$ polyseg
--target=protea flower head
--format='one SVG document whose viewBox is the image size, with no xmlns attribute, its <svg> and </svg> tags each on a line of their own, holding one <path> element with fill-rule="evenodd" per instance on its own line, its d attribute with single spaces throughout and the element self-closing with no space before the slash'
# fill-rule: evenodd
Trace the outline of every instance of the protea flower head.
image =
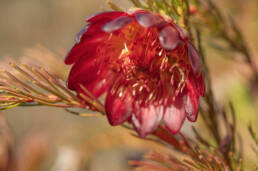
<svg viewBox="0 0 258 171">
<path fill-rule="evenodd" d="M 73 90 L 83 94 L 80 84 L 84 86 L 96 97 L 106 94 L 105 103 L 105 108 L 108 119 L 111 125 L 118 125 L 127 121 L 133 124 L 135 129 L 142 138 L 152 132 L 157 128 L 160 122 L 172 133 L 177 133 L 180 129 L 186 117 L 190 121 L 196 121 L 197 117 L 199 102 L 199 95 L 203 96 L 205 93 L 198 52 L 190 42 L 186 32 L 171 20 L 166 19 L 160 15 L 141 10 L 131 12 L 116 12 L 118 11 L 100 13 L 87 19 L 87 25 L 80 31 L 76 37 L 76 43 L 68 54 L 65 60 L 65 64 L 73 64 L 68 80 L 68 87 Z"/>
</svg>

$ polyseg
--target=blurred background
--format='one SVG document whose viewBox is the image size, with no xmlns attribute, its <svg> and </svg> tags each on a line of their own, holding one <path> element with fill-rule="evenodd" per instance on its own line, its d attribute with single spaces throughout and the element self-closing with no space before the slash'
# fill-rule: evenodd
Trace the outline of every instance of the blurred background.
<svg viewBox="0 0 258 171">
<path fill-rule="evenodd" d="M 47 155 L 48 160 L 42 165 L 43 170 L 61 171 L 62 170 L 72 171 L 73 165 L 79 165 L 78 162 L 86 161 L 86 170 L 93 171 L 120 171 L 133 170 L 126 162 L 130 159 L 138 159 L 147 151 L 151 148 L 153 148 L 153 144 L 138 139 L 130 135 L 130 132 L 121 127 L 110 127 L 105 117 L 101 117 L 83 118 L 72 115 L 61 109 L 57 109 L 48 107 L 21 107 L 4 111 L 10 128 L 10 132 L 14 135 L 16 144 L 25 144 L 32 139 L 38 139 L 42 146 L 50 151 Z M 60 61 L 54 61 L 53 69 L 55 69 L 55 64 L 60 66 L 67 51 L 72 47 L 76 33 L 85 25 L 84 21 L 86 17 L 94 13 L 108 9 L 104 0 L 72 0 L 0 0 L 0 56 L 4 61 L 8 57 L 33 62 L 40 66 L 48 65 L 43 61 L 49 59 L 51 55 L 60 57 Z M 247 124 L 251 122 L 257 127 L 257 117 L 258 111 L 257 92 L 256 88 L 250 89 L 246 83 L 247 78 L 252 77 L 248 68 L 243 61 L 235 62 L 237 61 L 226 60 L 232 55 L 239 55 L 225 52 L 219 53 L 213 49 L 207 46 L 208 63 L 211 69 L 212 77 L 217 100 L 223 104 L 231 99 L 237 112 L 238 130 L 239 128 L 242 134 L 247 134 Z M 222 8 L 225 13 L 231 14 L 243 32 L 248 44 L 251 48 L 251 52 L 253 56 L 258 56 L 258 34 L 257 30 L 258 26 L 258 0 L 219 0 L 215 2 Z M 126 1 L 113 0 L 113 1 L 126 9 L 132 5 Z M 252 144 L 251 140 L 245 137 L 244 140 L 246 145 Z M 66 74 L 68 67 L 57 71 Z M 184 131 L 188 131 L 189 123 L 184 126 Z M 249 96 L 249 91 L 253 91 L 253 97 Z M 250 164 L 253 164 L 252 156 L 250 156 Z M 250 149 L 245 148 L 247 154 Z M 52 158 L 56 158 L 55 163 Z"/>
</svg>

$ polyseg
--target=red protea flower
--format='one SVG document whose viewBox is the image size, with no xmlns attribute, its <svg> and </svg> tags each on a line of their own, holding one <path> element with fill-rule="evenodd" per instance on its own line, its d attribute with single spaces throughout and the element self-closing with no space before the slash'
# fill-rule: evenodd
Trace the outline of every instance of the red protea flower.
<svg viewBox="0 0 258 171">
<path fill-rule="evenodd" d="M 105 108 L 110 125 L 118 125 L 128 121 L 132 123 L 134 127 L 142 138 L 155 130 L 161 121 L 170 132 L 177 133 L 180 129 L 186 117 L 191 121 L 196 121 L 197 117 L 199 101 L 199 96 L 204 94 L 204 86 L 198 52 L 190 42 L 186 32 L 172 21 L 164 18 L 160 15 L 141 10 L 131 12 L 104 12 L 91 17 L 86 20 L 89 24 L 80 31 L 76 37 L 76 43 L 67 56 L 65 60 L 65 64 L 73 64 L 68 80 L 68 87 L 80 93 L 84 92 L 81 88 L 80 84 L 84 86 L 93 94 L 97 97 L 107 93 L 105 101 Z"/>
</svg>

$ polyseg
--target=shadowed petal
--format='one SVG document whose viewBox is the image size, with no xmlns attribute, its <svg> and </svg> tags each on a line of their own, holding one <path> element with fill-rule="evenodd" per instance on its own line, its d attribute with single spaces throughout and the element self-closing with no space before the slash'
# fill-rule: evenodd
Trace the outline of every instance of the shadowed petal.
<svg viewBox="0 0 258 171">
<path fill-rule="evenodd" d="M 107 95 L 106 100 L 105 107 L 107 114 L 108 119 L 111 125 L 115 126 L 116 125 L 122 124 L 124 122 L 130 117 L 132 110 L 132 105 L 133 99 L 129 90 L 121 90 L 120 92 L 119 88 L 116 90 L 110 90 Z"/>
<path fill-rule="evenodd" d="M 164 123 L 166 127 L 170 132 L 174 134 L 178 133 L 181 128 L 186 116 L 185 110 L 183 106 L 179 108 L 175 106 L 172 104 L 170 107 L 166 108 L 166 110 L 163 119 Z"/>
<path fill-rule="evenodd" d="M 192 44 L 193 43 L 189 43 L 187 44 L 188 48 L 188 54 L 190 63 L 195 74 L 199 74 L 201 71 L 201 67 L 200 58 L 198 53 L 196 49 Z"/>
<path fill-rule="evenodd" d="M 119 17 L 105 24 L 102 28 L 103 31 L 108 33 L 113 32 L 119 30 L 125 26 L 127 25 L 134 20 L 133 18 L 125 16 L 120 16 L 122 17 Z"/>
<path fill-rule="evenodd" d="M 187 39 L 189 38 L 186 30 L 180 27 L 176 24 L 174 23 L 173 25 L 179 33 L 180 38 L 185 41 L 185 40 L 189 40 Z"/>
<path fill-rule="evenodd" d="M 166 50 L 172 51 L 172 50 L 176 49 L 179 45 L 183 44 L 183 42 L 178 36 L 179 34 L 176 29 L 171 26 L 167 26 L 163 28 L 159 33 L 159 40 L 161 44 L 162 47 Z"/>
<path fill-rule="evenodd" d="M 200 75 L 197 79 L 197 81 L 199 93 L 201 96 L 205 96 L 206 92 L 205 84 L 203 78 L 203 77 L 201 73 Z"/>
<path fill-rule="evenodd" d="M 138 23 L 144 27 L 148 28 L 151 27 L 159 25 L 163 23 L 165 23 L 165 21 L 160 17 L 159 16 L 148 13 L 140 13 L 136 14 L 136 19 Z"/>
<path fill-rule="evenodd" d="M 197 120 L 198 113 L 199 101 L 199 95 L 198 91 L 190 81 L 188 80 L 186 84 L 186 85 L 188 92 L 185 96 L 183 100 L 184 100 L 185 109 L 187 116 L 188 120 L 194 122 Z"/>
<path fill-rule="evenodd" d="M 132 117 L 132 121 L 133 125 L 141 138 L 145 137 L 148 134 L 152 132 L 156 129 L 159 124 L 161 119 L 162 119 L 163 113 L 163 108 L 161 105 L 160 107 L 156 107 L 152 105 L 151 105 L 147 107 L 143 107 L 136 111 L 136 114 L 133 114 Z"/>
</svg>

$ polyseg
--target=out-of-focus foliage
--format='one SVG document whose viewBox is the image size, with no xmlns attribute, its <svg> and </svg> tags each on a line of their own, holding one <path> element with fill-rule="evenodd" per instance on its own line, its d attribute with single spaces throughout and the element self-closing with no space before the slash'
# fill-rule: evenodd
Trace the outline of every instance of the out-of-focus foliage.
<svg viewBox="0 0 258 171">
<path fill-rule="evenodd" d="M 181 169 L 214 170 L 214 168 L 237 170 L 249 170 L 257 167 L 257 136 L 254 130 L 257 130 L 257 107 L 258 91 L 257 52 L 250 48 L 256 43 L 253 35 L 256 31 L 249 30 L 251 26 L 257 25 L 257 11 L 258 5 L 255 0 L 245 1 L 177 0 L 130 0 L 135 7 L 157 12 L 173 18 L 177 23 L 186 28 L 202 54 L 208 94 L 201 104 L 201 117 L 193 130 L 186 127 L 184 135 L 163 137 L 155 134 L 145 141 L 139 140 L 128 134 L 124 130 L 112 129 L 105 125 L 106 121 L 97 118 L 79 118 L 65 114 L 57 115 L 65 110 L 51 113 L 49 108 L 45 109 L 41 108 L 31 110 L 22 108 L 7 110 L 7 117 L 12 129 L 16 136 L 12 136 L 1 113 L 0 158 L 0 169 L 5 170 L 11 165 L 22 170 L 38 170 L 38 168 L 50 168 L 54 171 L 65 169 L 78 171 L 84 169 L 96 171 L 122 169 L 111 165 L 123 163 L 123 170 L 133 169 L 127 165 L 126 161 L 132 159 L 131 164 L 139 166 L 137 170 L 164 170 Z M 85 17 L 105 6 L 103 1 L 65 1 L 61 3 L 54 1 L 2 1 L 1 8 L 2 28 L 0 44 L 1 56 L 7 52 L 14 54 L 21 54 L 20 49 L 34 45 L 39 42 L 47 46 L 48 48 L 39 47 L 25 50 L 25 55 L 19 60 L 31 67 L 39 66 L 44 67 L 55 78 L 63 80 L 67 77 L 67 69 L 64 65 L 60 56 L 65 56 L 67 50 L 60 50 L 59 56 L 55 53 L 59 47 L 69 47 L 72 43 L 72 36 L 80 29 Z M 16 93 L 28 94 L 28 86 L 36 86 L 35 90 L 44 95 L 43 105 L 53 106 L 61 103 L 67 105 L 67 99 L 59 97 L 53 91 L 58 91 L 46 79 L 43 85 L 51 86 L 51 92 L 47 91 L 30 77 L 24 80 L 19 72 L 20 65 L 12 65 L 17 69 L 12 72 L 8 69 L 1 73 L 9 84 L 1 84 L 2 88 L 13 88 Z M 2 93 L 1 99 L 6 108 L 21 104 L 27 105 L 33 98 L 30 91 L 29 96 L 17 99 L 12 92 L 5 89 Z M 119 157 L 114 157 L 114 150 L 127 147 L 136 151 L 131 156 L 126 150 Z M 121 2 L 109 1 L 109 5 L 116 10 L 122 10 L 126 9 L 127 2 L 123 1 L 126 5 L 121 5 Z M 30 136 L 24 136 L 24 132 L 35 128 L 48 131 L 47 135 L 37 132 Z M 84 109 L 79 111 L 72 109 L 67 112 L 78 115 L 97 116 Z M 147 149 L 155 151 L 145 155 L 145 161 L 140 161 L 141 153 Z M 36 67 L 30 74 L 39 74 L 40 70 Z M 53 153 L 51 143 L 58 144 Z M 249 133 L 246 124 L 252 122 L 253 127 L 249 126 Z M 75 139 L 76 143 L 69 143 L 65 141 Z M 77 103 L 73 107 L 86 107 Z M 17 79 L 24 82 L 27 86 L 21 85 Z M 117 160 L 126 156 L 128 160 Z M 20 143 L 13 141 L 17 136 Z M 3 65 L 6 61 L 1 63 L 1 68 L 7 68 Z M 38 101 L 34 102 L 29 104 L 39 105 Z M 52 100 L 49 105 L 45 100 Z M 54 53 L 47 48 L 55 49 Z M 65 84 L 61 80 L 63 88 Z M 249 39 L 245 40 L 246 34 Z M 15 116 L 11 113 L 16 111 Z M 11 103 L 7 104 L 8 99 Z"/>
</svg>

